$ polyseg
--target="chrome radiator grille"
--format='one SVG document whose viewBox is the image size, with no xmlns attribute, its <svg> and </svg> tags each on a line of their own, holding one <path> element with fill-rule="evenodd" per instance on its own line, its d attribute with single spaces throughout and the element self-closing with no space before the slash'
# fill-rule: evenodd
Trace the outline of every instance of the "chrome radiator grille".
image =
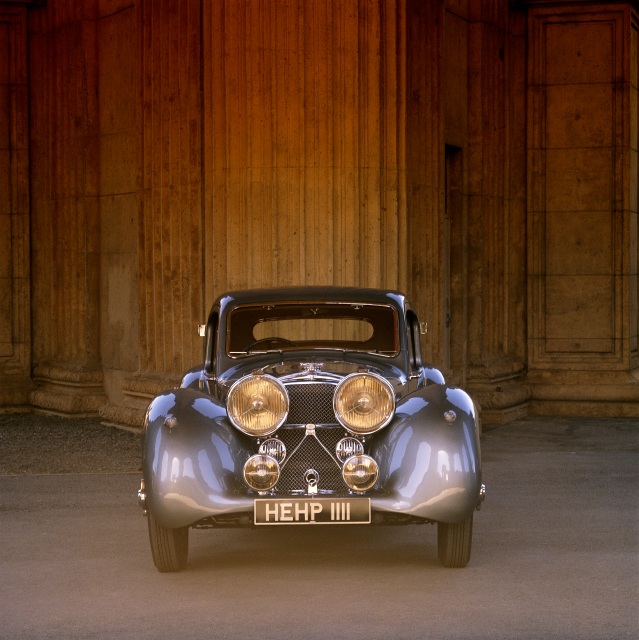
<svg viewBox="0 0 639 640">
<path fill-rule="evenodd" d="M 337 424 L 333 408 L 333 399 L 335 388 L 334 384 L 318 382 L 288 384 L 286 388 L 289 396 L 290 407 L 286 424 L 300 425 L 311 424 Z"/>
<path fill-rule="evenodd" d="M 336 385 L 320 381 L 293 382 L 286 385 L 289 401 L 289 412 L 286 422 L 276 435 L 286 445 L 287 455 L 281 466 L 281 476 L 275 488 L 276 494 L 285 494 L 306 492 L 308 488 L 306 473 L 313 468 L 319 476 L 317 488 L 321 492 L 343 492 L 347 489 L 341 474 L 341 465 L 335 460 L 335 451 L 337 443 L 344 435 L 344 429 L 339 427 L 333 409 L 333 398 Z M 307 424 L 320 425 L 332 425 L 318 427 L 309 434 L 305 428 Z"/>
<path fill-rule="evenodd" d="M 308 434 L 305 428 L 299 428 L 283 428 L 278 431 L 277 437 L 283 441 L 287 450 L 287 456 L 282 465 L 281 475 L 276 487 L 276 493 L 306 492 L 307 488 L 305 477 L 308 470 L 313 469 L 318 473 L 319 478 L 317 487 L 320 492 L 343 492 L 347 489 L 341 474 L 341 467 L 335 458 L 335 450 L 337 443 L 344 435 L 343 429 L 339 427 L 317 428 L 313 434 Z"/>
</svg>

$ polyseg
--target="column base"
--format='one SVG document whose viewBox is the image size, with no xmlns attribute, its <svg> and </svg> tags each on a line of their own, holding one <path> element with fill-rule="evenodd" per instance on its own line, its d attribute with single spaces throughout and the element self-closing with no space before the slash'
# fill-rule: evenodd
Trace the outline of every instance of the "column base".
<svg viewBox="0 0 639 640">
<path fill-rule="evenodd" d="M 489 424 L 505 424 L 528 415 L 531 393 L 528 387 L 524 382 L 525 368 L 522 362 L 503 359 L 497 359 L 484 365 L 470 367 L 467 387 L 468 391 L 480 408 L 482 422 Z"/>
<path fill-rule="evenodd" d="M 34 372 L 34 387 L 29 396 L 30 403 L 33 408 L 50 413 L 78 417 L 97 417 L 101 406 L 107 401 L 104 392 L 102 373 L 96 370 L 74 370 L 66 369 L 62 366 L 48 365 L 43 365 L 36 368 Z"/>
<path fill-rule="evenodd" d="M 155 396 L 168 388 L 176 387 L 180 381 L 180 377 L 172 374 L 163 374 L 140 373 L 127 377 L 122 381 L 120 390 L 122 402 L 108 402 L 101 407 L 99 415 L 103 422 L 119 426 L 124 426 L 138 432 L 142 431 L 146 409 Z"/>
</svg>

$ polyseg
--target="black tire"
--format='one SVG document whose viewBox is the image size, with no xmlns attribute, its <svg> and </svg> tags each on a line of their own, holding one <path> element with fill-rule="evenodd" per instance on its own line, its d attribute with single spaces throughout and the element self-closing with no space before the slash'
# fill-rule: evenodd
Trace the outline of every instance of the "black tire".
<svg viewBox="0 0 639 640">
<path fill-rule="evenodd" d="M 189 527 L 184 527 L 175 529 L 167 528 L 157 523 L 157 522 L 149 512 L 147 516 L 150 543 L 153 560 L 155 565 L 159 572 L 175 572 L 180 571 L 186 566 L 188 554 Z"/>
<path fill-rule="evenodd" d="M 441 564 L 449 568 L 463 568 L 468 564 L 471 554 L 473 519 L 473 513 L 466 520 L 458 524 L 438 523 L 438 554 Z"/>
</svg>

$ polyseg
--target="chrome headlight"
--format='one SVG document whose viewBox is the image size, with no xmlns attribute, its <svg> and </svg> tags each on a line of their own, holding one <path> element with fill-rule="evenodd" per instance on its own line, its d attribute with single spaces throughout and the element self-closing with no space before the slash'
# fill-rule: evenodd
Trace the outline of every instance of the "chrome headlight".
<svg viewBox="0 0 639 640">
<path fill-rule="evenodd" d="M 245 464 L 243 472 L 245 482 L 251 488 L 258 491 L 267 491 L 273 487 L 278 481 L 280 473 L 280 468 L 278 462 L 269 455 L 257 454 L 250 457 Z"/>
<path fill-rule="evenodd" d="M 365 455 L 355 455 L 345 461 L 342 471 L 342 475 L 345 482 L 352 490 L 361 492 L 369 489 L 374 486 L 378 479 L 379 469 L 375 460 L 369 456 Z"/>
<path fill-rule="evenodd" d="M 287 393 L 284 387 L 277 379 L 267 375 L 249 375 L 237 381 L 230 389 L 227 400 L 227 407 L 228 415 L 232 423 L 243 432 L 256 437 L 267 436 L 275 432 L 284 422 L 288 414 L 289 402 Z"/>
<path fill-rule="evenodd" d="M 353 433 L 359 435 L 364 435 L 372 433 L 386 426 L 393 417 L 395 406 L 394 392 L 392 386 L 383 378 L 375 374 L 367 373 L 355 373 L 344 378 L 337 387 L 334 398 L 334 408 L 336 416 L 341 425 Z"/>
</svg>

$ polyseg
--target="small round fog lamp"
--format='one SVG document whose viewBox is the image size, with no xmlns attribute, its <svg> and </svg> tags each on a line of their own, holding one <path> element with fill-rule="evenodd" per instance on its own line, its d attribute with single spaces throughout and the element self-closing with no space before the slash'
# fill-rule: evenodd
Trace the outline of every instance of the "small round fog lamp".
<svg viewBox="0 0 639 640">
<path fill-rule="evenodd" d="M 273 487 L 278 481 L 280 473 L 280 468 L 276 459 L 269 455 L 263 454 L 257 454 L 250 457 L 245 464 L 243 473 L 246 484 L 251 488 L 259 492 L 267 491 Z"/>
<path fill-rule="evenodd" d="M 347 459 L 343 466 L 342 473 L 343 478 L 348 487 L 357 492 L 362 492 L 367 490 L 374 486 L 378 478 L 379 469 L 375 460 L 369 456 L 365 455 L 354 455 Z"/>
</svg>

